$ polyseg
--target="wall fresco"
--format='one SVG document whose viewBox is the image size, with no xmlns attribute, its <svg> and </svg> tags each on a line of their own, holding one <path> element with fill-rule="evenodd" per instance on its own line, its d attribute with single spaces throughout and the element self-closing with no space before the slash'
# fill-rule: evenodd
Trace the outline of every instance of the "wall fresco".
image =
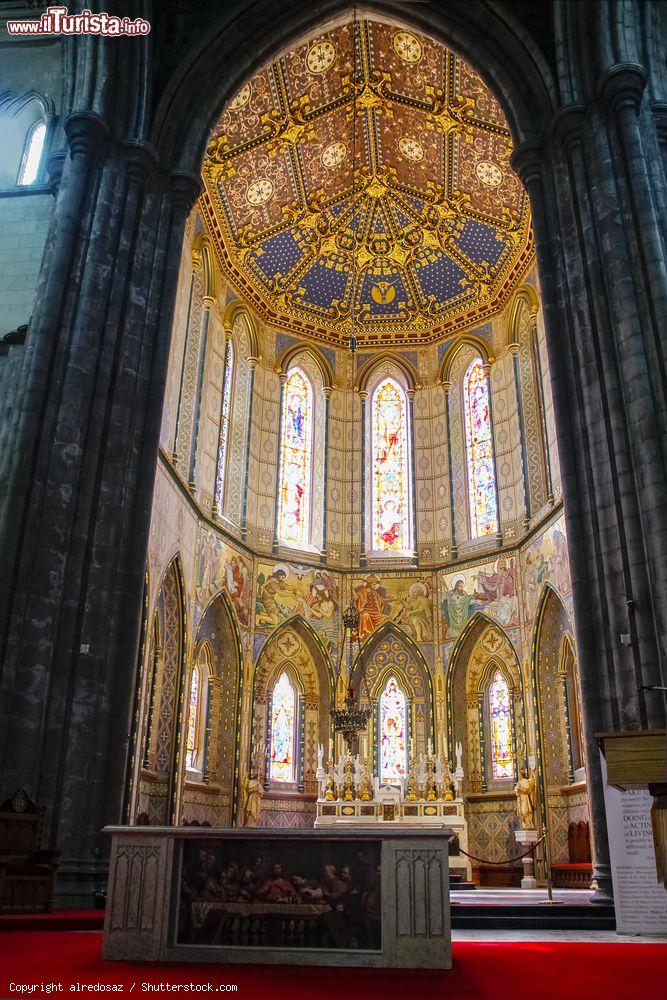
<svg viewBox="0 0 667 1000">
<path fill-rule="evenodd" d="M 337 643 L 339 612 L 339 589 L 338 578 L 324 570 L 281 562 L 273 563 L 259 563 L 257 567 L 257 588 L 255 606 L 255 632 L 268 633 L 294 615 L 302 617 L 320 637 L 326 648 L 332 653 Z"/>
<path fill-rule="evenodd" d="M 519 625 L 517 588 L 518 586 L 516 558 L 500 556 L 492 563 L 440 575 L 440 604 L 443 640 L 451 640 L 459 635 L 476 612 L 480 611 L 492 618 L 505 628 L 511 628 Z"/>
<path fill-rule="evenodd" d="M 418 643 L 432 643 L 434 638 L 433 619 L 432 582 L 430 577 L 425 576 L 417 578 L 413 575 L 393 578 L 383 577 L 370 573 L 364 577 L 355 579 L 353 583 L 353 599 L 360 616 L 359 636 L 362 641 L 384 622 L 392 620 Z"/>
<path fill-rule="evenodd" d="M 251 562 L 243 555 L 224 543 L 212 530 L 201 527 L 197 550 L 196 590 L 198 603 L 203 604 L 222 590 L 226 592 L 235 611 L 241 627 L 248 628 L 250 623 L 250 615 L 252 588 Z"/>
</svg>

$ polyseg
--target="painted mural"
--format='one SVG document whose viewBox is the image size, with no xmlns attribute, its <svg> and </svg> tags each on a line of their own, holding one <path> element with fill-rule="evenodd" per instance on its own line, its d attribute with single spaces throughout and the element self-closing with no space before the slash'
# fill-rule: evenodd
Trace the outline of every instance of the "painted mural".
<svg viewBox="0 0 667 1000">
<path fill-rule="evenodd" d="M 523 556 L 523 572 L 525 591 L 525 605 L 528 622 L 534 618 L 542 591 L 546 582 L 550 583 L 564 599 L 571 593 L 571 583 L 564 518 L 560 517 L 556 522 L 549 526 L 543 534 L 537 536 L 525 550 Z"/>
<path fill-rule="evenodd" d="M 251 562 L 240 553 L 222 541 L 213 531 L 202 528 L 198 539 L 196 585 L 198 603 L 203 604 L 222 590 L 226 592 L 236 613 L 240 625 L 244 628 L 249 628 L 252 590 Z"/>
<path fill-rule="evenodd" d="M 257 587 L 255 607 L 255 632 L 267 633 L 295 615 L 299 615 L 315 630 L 328 650 L 332 653 L 337 643 L 339 609 L 339 586 L 336 578 L 325 570 L 283 563 L 259 563 L 257 570 Z"/>
<path fill-rule="evenodd" d="M 480 611 L 499 622 L 505 628 L 511 628 L 519 625 L 518 608 L 516 559 L 501 556 L 493 563 L 474 567 L 451 574 L 444 573 L 440 575 L 440 600 L 443 640 L 451 640 L 459 635 L 476 612 Z"/>
<path fill-rule="evenodd" d="M 353 582 L 353 599 L 360 616 L 359 636 L 362 641 L 378 627 L 388 620 L 393 620 L 400 626 L 418 643 L 433 643 L 433 618 L 432 583 L 429 577 L 419 577 L 379 578 L 373 573 Z"/>
</svg>

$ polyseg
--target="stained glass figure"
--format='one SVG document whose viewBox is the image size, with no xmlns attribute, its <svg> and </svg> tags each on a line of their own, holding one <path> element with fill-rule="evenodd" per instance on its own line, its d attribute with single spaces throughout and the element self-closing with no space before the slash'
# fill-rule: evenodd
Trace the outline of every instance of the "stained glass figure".
<svg viewBox="0 0 667 1000">
<path fill-rule="evenodd" d="M 233 343 L 229 339 L 226 346 L 224 374 L 223 378 L 221 411 L 219 433 L 217 466 L 216 473 L 215 499 L 216 509 L 220 512 L 222 508 L 224 492 L 227 448 L 232 389 L 232 384 L 234 361 Z"/>
<path fill-rule="evenodd" d="M 465 432 L 471 538 L 497 533 L 498 521 L 491 421 L 490 414 L 488 384 L 481 360 L 476 358 L 465 373 L 463 389 L 465 422 Z"/>
<path fill-rule="evenodd" d="M 18 185 L 29 185 L 34 184 L 38 177 L 40 164 L 46 135 L 46 124 L 41 120 L 33 126 L 28 135 L 23 161 L 18 181 Z"/>
<path fill-rule="evenodd" d="M 380 782 L 398 782 L 406 779 L 407 765 L 407 710 L 406 699 L 395 677 L 390 676 L 380 698 L 379 712 L 380 762 Z"/>
<path fill-rule="evenodd" d="M 197 768 L 197 728 L 199 708 L 199 667 L 194 667 L 191 675 L 190 690 L 186 736 L 186 766 L 191 769 Z"/>
<path fill-rule="evenodd" d="M 494 675 L 489 690 L 489 712 L 491 736 L 491 753 L 492 779 L 513 779 L 514 772 L 513 727 L 510 691 L 502 673 L 498 670 Z"/>
<path fill-rule="evenodd" d="M 270 780 L 278 781 L 294 781 L 294 757 L 296 706 L 295 692 L 287 674 L 283 672 L 274 686 L 272 699 L 271 718 Z"/>
<path fill-rule="evenodd" d="M 409 548 L 409 490 L 406 399 L 402 388 L 393 379 L 387 379 L 378 386 L 373 394 L 371 402 L 372 434 L 372 548 L 378 551 L 401 551 Z"/>
<path fill-rule="evenodd" d="M 307 545 L 310 541 L 310 505 L 312 454 L 313 391 L 309 380 L 300 369 L 294 368 L 290 373 L 284 386 L 281 434 L 278 533 L 280 541 L 294 545 Z"/>
</svg>

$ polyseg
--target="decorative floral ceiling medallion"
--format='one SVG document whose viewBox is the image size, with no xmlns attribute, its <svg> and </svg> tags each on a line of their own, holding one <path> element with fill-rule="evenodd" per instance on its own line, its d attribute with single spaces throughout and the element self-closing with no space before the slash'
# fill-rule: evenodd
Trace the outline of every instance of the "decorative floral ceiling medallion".
<svg viewBox="0 0 667 1000">
<path fill-rule="evenodd" d="M 417 63 L 422 57 L 423 50 L 422 45 L 418 37 L 410 32 L 400 31 L 393 36 L 393 46 L 396 53 L 400 59 L 409 64 Z"/>
<path fill-rule="evenodd" d="M 482 183 L 493 187 L 497 187 L 502 183 L 503 175 L 499 167 L 495 164 L 488 161 L 480 161 L 476 166 L 476 175 Z"/>
<path fill-rule="evenodd" d="M 308 51 L 307 58 L 307 66 L 311 73 L 319 75 L 327 71 L 334 61 L 336 51 L 334 45 L 329 41 L 325 40 L 321 40 L 314 43 Z"/>
<path fill-rule="evenodd" d="M 424 151 L 420 142 L 416 139 L 406 136 L 399 139 L 398 145 L 400 153 L 405 158 L 417 162 L 423 159 Z"/>
<path fill-rule="evenodd" d="M 469 65 L 430 38 L 367 19 L 354 26 L 350 21 L 296 48 L 254 76 L 227 107 L 213 133 L 203 167 L 204 191 L 199 203 L 221 265 L 238 290 L 268 323 L 328 344 L 346 344 L 353 321 L 360 346 L 409 345 L 433 342 L 485 320 L 503 307 L 533 261 L 533 245 L 527 196 L 509 165 L 511 140 L 501 107 Z"/>
</svg>

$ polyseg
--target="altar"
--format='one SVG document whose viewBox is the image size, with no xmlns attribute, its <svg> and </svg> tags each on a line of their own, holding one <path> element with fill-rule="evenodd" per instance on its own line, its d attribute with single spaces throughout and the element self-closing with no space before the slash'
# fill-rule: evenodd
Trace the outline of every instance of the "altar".
<svg viewBox="0 0 667 1000">
<path fill-rule="evenodd" d="M 350 829 L 285 830 L 148 827 L 110 827 L 105 830 L 112 838 L 109 885 L 104 931 L 103 958 L 131 961 L 263 963 L 447 969 L 451 967 L 451 931 L 449 889 L 449 839 L 453 832 L 447 828 L 404 829 L 388 823 Z"/>
<path fill-rule="evenodd" d="M 397 784 L 382 783 L 358 754 L 342 753 L 335 764 L 324 766 L 322 746 L 318 751 L 318 794 L 314 827 L 318 829 L 349 828 L 379 824 L 414 829 L 447 827 L 450 832 L 449 862 L 451 874 L 459 874 L 467 883 L 472 879 L 471 865 L 468 856 L 468 831 L 462 794 L 463 772 L 457 746 L 457 767 L 452 771 L 443 755 L 434 753 L 430 743 L 427 750 L 412 762 L 405 780 Z"/>
</svg>

